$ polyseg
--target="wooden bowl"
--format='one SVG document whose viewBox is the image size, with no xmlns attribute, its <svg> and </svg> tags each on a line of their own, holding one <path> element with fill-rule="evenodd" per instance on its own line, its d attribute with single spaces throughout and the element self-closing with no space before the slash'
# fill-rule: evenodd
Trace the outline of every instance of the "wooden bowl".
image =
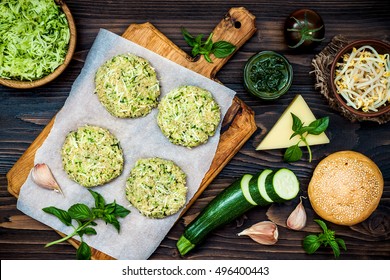
<svg viewBox="0 0 390 280">
<path fill-rule="evenodd" d="M 361 109 L 357 110 L 350 106 L 348 106 L 346 101 L 341 95 L 337 93 L 336 87 L 334 83 L 335 77 L 335 73 L 337 66 L 338 62 L 342 61 L 342 56 L 347 53 L 351 53 L 354 48 L 358 48 L 365 45 L 370 45 L 380 54 L 390 53 L 390 45 L 382 41 L 378 40 L 359 40 L 350 43 L 339 51 L 336 55 L 331 65 L 330 76 L 330 81 L 329 81 L 331 88 L 333 94 L 340 106 L 359 118 L 366 118 L 377 117 L 390 112 L 390 105 L 388 101 L 385 106 L 381 106 L 377 112 L 369 111 L 371 112 L 365 112 Z"/>
<path fill-rule="evenodd" d="M 39 79 L 31 81 L 24 81 L 8 79 L 0 78 L 0 84 L 8 87 L 22 89 L 26 89 L 33 88 L 41 86 L 50 82 L 60 75 L 63 72 L 70 62 L 74 53 L 76 45 L 76 29 L 73 17 L 67 5 L 61 0 L 54 0 L 61 8 L 66 16 L 68 24 L 70 31 L 70 37 L 68 50 L 67 54 L 63 63 L 58 67 L 50 74 Z"/>
</svg>

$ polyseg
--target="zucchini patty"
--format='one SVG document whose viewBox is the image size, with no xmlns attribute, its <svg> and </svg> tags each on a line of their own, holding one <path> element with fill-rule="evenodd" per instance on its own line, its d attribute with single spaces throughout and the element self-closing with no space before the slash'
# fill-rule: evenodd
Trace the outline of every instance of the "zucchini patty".
<svg viewBox="0 0 390 280">
<path fill-rule="evenodd" d="M 220 108 L 209 91 L 195 86 L 181 86 L 168 93 L 161 101 L 159 105 L 159 111 L 157 119 L 158 125 L 165 136 L 174 144 L 192 148 L 207 142 L 209 137 L 214 135 L 220 121 Z"/>
<path fill-rule="evenodd" d="M 186 174 L 172 161 L 159 158 L 147 158 L 145 159 L 140 159 L 136 162 L 135 166 L 131 171 L 126 183 L 126 196 L 132 205 L 137 208 L 142 215 L 151 218 L 163 218 L 177 212 L 185 205 L 187 192 L 186 181 Z"/>
<path fill-rule="evenodd" d="M 95 90 L 100 101 L 107 110 L 114 116 L 122 118 L 133 118 L 145 116 L 150 113 L 153 108 L 157 107 L 158 103 L 158 98 L 160 94 L 160 88 L 156 73 L 147 60 L 132 54 L 118 55 L 107 61 L 97 70 L 95 77 Z"/>
<path fill-rule="evenodd" d="M 104 184 L 119 176 L 123 169 L 124 160 L 122 151 L 117 138 L 106 129 L 100 127 L 87 125 L 79 128 L 75 131 L 70 132 L 66 137 L 65 141 L 62 148 L 62 161 L 64 169 L 70 178 L 84 187 L 92 187 Z"/>
</svg>

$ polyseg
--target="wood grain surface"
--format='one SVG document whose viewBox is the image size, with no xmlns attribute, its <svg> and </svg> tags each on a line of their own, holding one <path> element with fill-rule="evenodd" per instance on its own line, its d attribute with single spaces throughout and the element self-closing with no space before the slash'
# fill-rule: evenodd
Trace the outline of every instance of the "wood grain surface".
<svg viewBox="0 0 390 280">
<path fill-rule="evenodd" d="M 314 168 L 321 159 L 332 152 L 349 149 L 359 151 L 374 160 L 382 171 L 385 181 L 385 189 L 378 209 L 369 220 L 352 228 L 330 225 L 346 242 L 348 250 L 341 253 L 341 259 L 390 259 L 389 231 L 390 183 L 390 123 L 379 125 L 371 123 L 352 123 L 329 108 L 326 101 L 314 88 L 311 60 L 336 34 L 342 34 L 351 40 L 371 38 L 389 40 L 390 20 L 390 5 L 385 1 L 271 1 L 148 1 L 111 1 L 67 0 L 67 4 L 73 15 L 78 33 L 76 51 L 73 59 L 64 73 L 51 83 L 35 89 L 23 90 L 0 87 L 0 208 L 1 212 L 0 243 L 0 259 L 75 259 L 75 248 L 67 242 L 44 249 L 44 244 L 58 238 L 57 233 L 24 215 L 16 209 L 16 198 L 8 192 L 6 175 L 12 167 L 64 104 L 73 82 L 79 74 L 86 56 L 100 28 L 104 28 L 121 35 L 131 23 L 150 22 L 185 52 L 190 52 L 179 31 L 183 25 L 193 34 L 209 34 L 231 7 L 243 6 L 256 17 L 257 32 L 229 60 L 218 72 L 216 76 L 223 84 L 236 91 L 238 97 L 254 111 L 257 130 L 199 197 L 186 214 L 171 230 L 150 259 L 180 259 L 175 245 L 184 228 L 184 223 L 203 208 L 213 197 L 244 173 L 254 173 L 261 169 L 287 167 L 293 170 L 299 178 L 302 186 L 302 195 L 306 195 L 307 186 Z M 185 259 L 333 259 L 332 253 L 325 248 L 313 255 L 305 254 L 301 245 L 302 239 L 310 232 L 317 232 L 318 228 L 311 222 L 316 215 L 310 211 L 310 204 L 305 201 L 311 221 L 304 231 L 291 231 L 284 227 L 284 218 L 296 202 L 283 205 L 274 205 L 268 208 L 255 208 L 236 221 L 212 233 L 203 245 L 187 255 Z M 282 163 L 282 150 L 256 152 L 254 148 L 262 139 L 297 93 L 301 93 L 317 117 L 330 116 L 328 134 L 331 144 L 313 147 L 313 162 L 307 162 L 307 158 L 293 164 Z M 292 64 L 294 71 L 294 80 L 289 92 L 277 101 L 266 103 L 248 94 L 243 87 L 242 72 L 245 63 L 249 57 L 262 50 L 273 50 L 284 54 Z M 324 19 L 326 28 L 326 39 L 314 50 L 303 53 L 297 53 L 287 48 L 283 38 L 283 26 L 285 18 L 294 10 L 303 7 L 317 10 Z M 238 237 L 237 233 L 246 227 L 265 219 L 274 219 L 279 225 L 279 242 L 273 246 L 262 246 L 245 237 Z"/>
<path fill-rule="evenodd" d="M 185 213 L 229 161 L 240 149 L 256 130 L 256 125 L 254 119 L 254 112 L 243 102 L 239 98 L 235 97 L 222 122 L 220 140 L 214 157 L 209 170 L 205 175 L 197 191 L 187 204 L 181 215 Z M 192 59 L 150 23 L 131 24 L 121 36 L 132 41 L 152 51 L 200 74 L 208 78 L 213 79 L 218 70 L 228 61 L 229 57 L 221 59 L 211 56 L 214 63 L 209 63 L 202 57 L 196 61 Z M 231 8 L 212 32 L 218 40 L 225 40 L 230 42 L 236 46 L 236 51 L 253 35 L 256 30 L 254 23 L 254 16 L 248 12 L 245 8 Z M 17 197 L 34 164 L 35 153 L 45 141 L 54 123 L 55 116 L 38 136 L 6 175 L 8 182 L 8 191 L 13 195 Z M 92 259 L 111 259 L 113 258 L 97 250 L 92 249 Z M 73 239 L 68 241 L 77 248 L 79 246 L 79 242 Z M 235 23 L 241 23 L 238 29 Z M 65 237 L 63 233 L 58 233 L 62 236 Z"/>
</svg>

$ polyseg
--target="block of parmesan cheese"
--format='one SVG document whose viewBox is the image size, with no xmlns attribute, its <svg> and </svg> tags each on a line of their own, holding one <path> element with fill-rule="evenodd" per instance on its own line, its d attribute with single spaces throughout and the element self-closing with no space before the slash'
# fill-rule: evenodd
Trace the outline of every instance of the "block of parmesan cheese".
<svg viewBox="0 0 390 280">
<path fill-rule="evenodd" d="M 286 148 L 296 144 L 299 140 L 299 136 L 294 136 L 291 140 L 290 137 L 293 133 L 292 128 L 292 118 L 291 113 L 292 113 L 299 117 L 304 125 L 309 125 L 312 121 L 316 120 L 314 115 L 301 95 L 297 95 L 291 103 L 286 109 L 276 123 L 269 132 L 259 145 L 257 146 L 256 150 L 264 150 Z M 319 135 L 307 135 L 306 139 L 309 145 L 313 145 L 326 144 L 330 142 L 328 138 L 324 132 Z M 298 145 L 304 146 L 303 141 Z"/>
</svg>

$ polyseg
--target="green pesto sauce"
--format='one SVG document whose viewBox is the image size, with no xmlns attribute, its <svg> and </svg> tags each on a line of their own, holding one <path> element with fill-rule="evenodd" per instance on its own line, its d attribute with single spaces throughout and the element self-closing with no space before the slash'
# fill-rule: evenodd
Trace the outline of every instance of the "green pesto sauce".
<svg viewBox="0 0 390 280">
<path fill-rule="evenodd" d="M 288 80 L 288 72 L 284 62 L 280 57 L 270 56 L 265 58 L 257 61 L 251 66 L 249 80 L 253 83 L 253 87 L 257 90 L 263 92 L 267 92 L 271 94 L 280 90 L 284 87 Z"/>
<path fill-rule="evenodd" d="M 244 71 L 244 79 L 246 88 L 253 94 L 263 99 L 274 99 L 279 97 L 287 91 L 291 84 L 292 76 L 292 68 L 288 61 L 283 56 L 271 51 L 264 51 L 254 56 L 250 59 L 248 61 Z"/>
</svg>

